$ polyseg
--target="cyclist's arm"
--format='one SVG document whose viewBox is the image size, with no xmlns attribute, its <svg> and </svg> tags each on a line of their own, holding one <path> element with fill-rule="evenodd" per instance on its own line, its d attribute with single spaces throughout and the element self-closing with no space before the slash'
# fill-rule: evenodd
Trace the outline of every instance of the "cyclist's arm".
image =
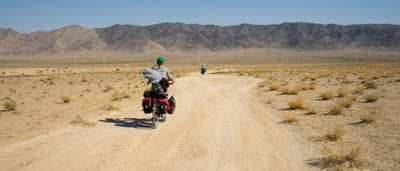
<svg viewBox="0 0 400 171">
<path fill-rule="evenodd" d="M 168 69 L 169 68 L 166 68 L 166 72 L 168 79 L 169 80 L 174 82 L 173 78 L 170 73 Z"/>
</svg>

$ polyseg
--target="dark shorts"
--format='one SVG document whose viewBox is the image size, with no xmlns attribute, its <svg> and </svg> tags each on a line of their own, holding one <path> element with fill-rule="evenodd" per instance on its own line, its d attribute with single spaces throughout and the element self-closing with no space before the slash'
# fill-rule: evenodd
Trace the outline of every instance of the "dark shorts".
<svg viewBox="0 0 400 171">
<path fill-rule="evenodd" d="M 167 92 L 169 85 L 169 83 L 167 79 L 164 78 L 159 82 L 165 94 Z"/>
</svg>

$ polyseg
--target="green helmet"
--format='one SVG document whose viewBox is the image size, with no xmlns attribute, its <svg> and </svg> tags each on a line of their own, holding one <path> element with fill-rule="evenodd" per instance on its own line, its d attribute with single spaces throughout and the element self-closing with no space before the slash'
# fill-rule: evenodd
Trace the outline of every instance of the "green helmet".
<svg viewBox="0 0 400 171">
<path fill-rule="evenodd" d="M 159 57 L 157 60 L 157 63 L 164 63 L 164 58 L 163 57 Z"/>
</svg>

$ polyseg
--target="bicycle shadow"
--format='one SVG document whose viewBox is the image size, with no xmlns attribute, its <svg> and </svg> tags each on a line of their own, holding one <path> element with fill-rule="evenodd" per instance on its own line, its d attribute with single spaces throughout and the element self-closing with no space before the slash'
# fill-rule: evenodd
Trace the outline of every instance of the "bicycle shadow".
<svg viewBox="0 0 400 171">
<path fill-rule="evenodd" d="M 115 118 L 117 119 L 111 118 L 105 118 L 98 121 L 110 123 L 114 123 L 115 125 L 113 126 L 126 127 L 130 127 L 138 129 L 144 129 L 149 130 L 147 129 L 152 129 L 153 124 L 151 118 Z"/>
</svg>

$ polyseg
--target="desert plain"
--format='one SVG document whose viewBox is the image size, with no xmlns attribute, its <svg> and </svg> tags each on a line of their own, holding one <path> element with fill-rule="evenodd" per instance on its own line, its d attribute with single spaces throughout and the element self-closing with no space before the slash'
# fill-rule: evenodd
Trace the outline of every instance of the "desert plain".
<svg viewBox="0 0 400 171">
<path fill-rule="evenodd" d="M 400 170 L 400 164 L 400 65 L 395 57 L 388 57 L 386 61 L 374 61 L 373 55 L 359 59 L 343 57 L 320 57 L 315 53 L 302 54 L 292 60 L 281 57 L 281 51 L 276 51 L 273 59 L 265 58 L 256 51 L 241 51 L 220 56 L 237 56 L 230 58 L 212 58 L 213 54 L 193 54 L 189 59 L 183 54 L 176 54 L 166 63 L 176 81 L 170 88 L 170 94 L 178 101 L 175 113 L 167 116 L 167 121 L 161 123 L 157 129 L 152 128 L 151 115 L 144 114 L 141 106 L 143 91 L 149 87 L 145 78 L 140 77 L 140 71 L 153 66 L 153 57 L 135 57 L 136 61 L 122 58 L 106 65 L 100 60 L 94 62 L 89 58 L 75 66 L 71 57 L 61 60 L 46 60 L 38 58 L 22 63 L 2 58 L 0 73 L 0 170 L 322 170 L 341 169 Z M 206 63 L 208 73 L 201 76 L 199 63 Z M 256 57 L 244 60 L 248 55 Z"/>
</svg>

